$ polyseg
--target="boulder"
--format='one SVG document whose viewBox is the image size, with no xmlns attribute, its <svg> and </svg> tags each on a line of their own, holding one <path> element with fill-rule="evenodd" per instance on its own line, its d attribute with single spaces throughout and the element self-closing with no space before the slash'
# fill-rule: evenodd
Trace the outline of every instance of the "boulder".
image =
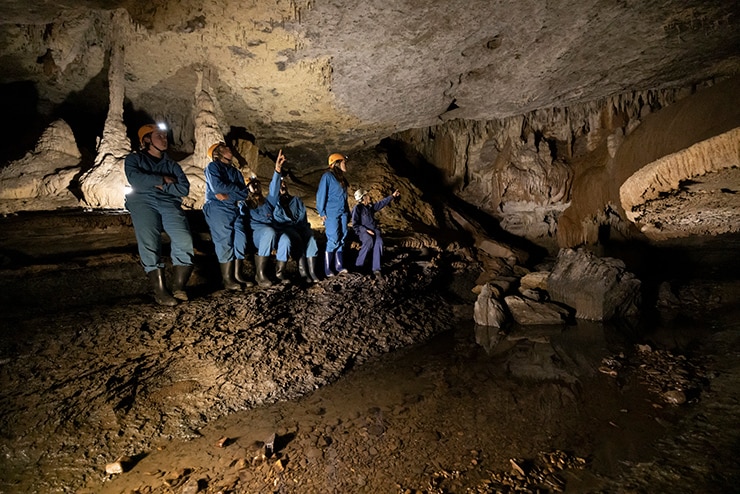
<svg viewBox="0 0 740 494">
<path fill-rule="evenodd" d="M 569 316 L 568 310 L 555 304 L 547 302 L 540 302 L 523 297 L 512 295 L 504 298 L 507 307 L 512 314 L 515 321 L 521 325 L 549 325 L 564 324 Z"/>
<path fill-rule="evenodd" d="M 602 321 L 617 317 L 636 316 L 641 300 L 641 282 L 631 273 L 627 271 L 623 261 L 613 258 L 600 258 L 583 249 L 561 249 L 554 267 L 548 279 L 547 287 L 551 300 L 565 304 L 576 309 L 576 318 Z"/>
<path fill-rule="evenodd" d="M 496 299 L 494 294 L 495 290 L 488 284 L 484 284 L 474 306 L 474 319 L 477 324 L 483 326 L 489 326 L 501 328 L 506 321 L 506 313 L 503 305 L 500 301 Z"/>
</svg>

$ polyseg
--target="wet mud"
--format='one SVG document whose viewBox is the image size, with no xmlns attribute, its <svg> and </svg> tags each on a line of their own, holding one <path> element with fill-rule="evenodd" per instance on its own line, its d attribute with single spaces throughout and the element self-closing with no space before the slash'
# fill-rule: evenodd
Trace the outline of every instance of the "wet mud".
<svg viewBox="0 0 740 494">
<path fill-rule="evenodd" d="M 300 283 L 235 293 L 219 290 L 212 259 L 201 257 L 188 290 L 192 301 L 170 309 L 154 305 L 134 253 L 123 247 L 119 253 L 5 267 L 1 274 L 3 311 L 0 347 L 0 492 L 160 493 L 335 492 L 732 492 L 740 478 L 735 455 L 740 436 L 740 328 L 736 304 L 713 304 L 710 311 L 674 309 L 635 321 L 607 324 L 580 321 L 567 327 L 509 327 L 502 331 L 472 324 L 474 268 L 454 255 L 389 248 L 384 279 L 353 273 L 306 286 Z M 678 386 L 685 388 L 684 403 L 667 399 Z M 737 289 L 733 284 L 712 287 L 714 294 Z M 708 292 L 697 284 L 696 294 Z"/>
</svg>

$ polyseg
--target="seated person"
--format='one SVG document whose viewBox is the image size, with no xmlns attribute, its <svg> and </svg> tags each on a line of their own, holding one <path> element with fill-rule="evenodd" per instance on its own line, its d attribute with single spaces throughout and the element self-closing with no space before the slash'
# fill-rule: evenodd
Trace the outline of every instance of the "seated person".
<svg viewBox="0 0 740 494">
<path fill-rule="evenodd" d="M 247 216 L 252 231 L 254 244 L 257 250 L 255 257 L 255 280 L 260 287 L 269 287 L 273 285 L 267 273 L 267 261 L 275 247 L 276 241 L 276 232 L 273 226 L 273 212 L 277 203 L 281 178 L 281 168 L 285 158 L 280 151 L 276 160 L 275 170 L 270 183 L 267 197 L 263 196 L 261 185 L 257 177 L 252 177 L 247 184 L 249 195 L 242 205 L 242 214 Z"/>
<path fill-rule="evenodd" d="M 277 277 L 285 282 L 280 274 L 285 272 L 285 263 L 291 250 L 297 252 L 299 274 L 302 278 L 311 283 L 315 283 L 319 281 L 315 271 L 314 260 L 318 252 L 318 247 L 311 228 L 307 218 L 305 205 L 301 199 L 290 194 L 284 178 L 281 182 L 279 199 L 273 214 L 273 220 L 279 236 L 277 254 L 278 265 L 276 269 Z"/>
<path fill-rule="evenodd" d="M 364 266 L 367 255 L 372 251 L 372 272 L 376 277 L 380 277 L 381 262 L 381 258 L 383 247 L 383 242 L 381 232 L 375 220 L 375 213 L 387 205 L 395 198 L 401 195 L 397 189 L 389 196 L 375 203 L 372 202 L 367 190 L 363 189 L 359 189 L 354 192 L 354 197 L 357 202 L 352 211 L 351 218 L 353 230 L 361 241 L 361 247 L 355 265 L 358 269 Z"/>
</svg>

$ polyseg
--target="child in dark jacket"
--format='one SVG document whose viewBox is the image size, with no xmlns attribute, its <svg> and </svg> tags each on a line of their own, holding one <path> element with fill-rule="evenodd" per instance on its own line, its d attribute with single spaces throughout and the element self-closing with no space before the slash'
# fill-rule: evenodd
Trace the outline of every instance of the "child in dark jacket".
<svg viewBox="0 0 740 494">
<path fill-rule="evenodd" d="M 387 205 L 400 195 L 400 191 L 396 190 L 389 196 L 375 203 L 372 202 L 367 190 L 363 189 L 359 189 L 354 192 L 354 197 L 357 203 L 353 209 L 351 216 L 352 226 L 361 243 L 361 247 L 355 265 L 358 268 L 362 268 L 365 263 L 367 255 L 372 251 L 372 271 L 376 277 L 380 277 L 381 262 L 381 258 L 383 247 L 383 243 L 381 231 L 378 226 L 375 219 L 375 213 Z"/>
</svg>

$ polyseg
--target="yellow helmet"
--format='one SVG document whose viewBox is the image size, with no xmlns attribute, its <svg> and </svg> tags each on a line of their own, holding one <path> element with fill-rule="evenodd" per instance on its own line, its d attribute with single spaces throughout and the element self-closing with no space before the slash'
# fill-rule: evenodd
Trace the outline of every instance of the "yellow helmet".
<svg viewBox="0 0 740 494">
<path fill-rule="evenodd" d="M 213 160 L 214 159 L 213 154 L 216 149 L 220 146 L 225 145 L 222 141 L 217 143 L 213 144 L 208 148 L 207 154 L 209 158 L 209 159 Z"/>
<path fill-rule="evenodd" d="M 329 166 L 332 166 L 335 162 L 348 159 L 343 154 L 339 153 L 332 153 L 328 158 L 328 162 Z"/>
<path fill-rule="evenodd" d="M 143 138 L 147 135 L 158 129 L 158 126 L 155 124 L 146 124 L 139 128 L 138 133 L 139 140 L 141 145 L 143 145 Z"/>
</svg>

